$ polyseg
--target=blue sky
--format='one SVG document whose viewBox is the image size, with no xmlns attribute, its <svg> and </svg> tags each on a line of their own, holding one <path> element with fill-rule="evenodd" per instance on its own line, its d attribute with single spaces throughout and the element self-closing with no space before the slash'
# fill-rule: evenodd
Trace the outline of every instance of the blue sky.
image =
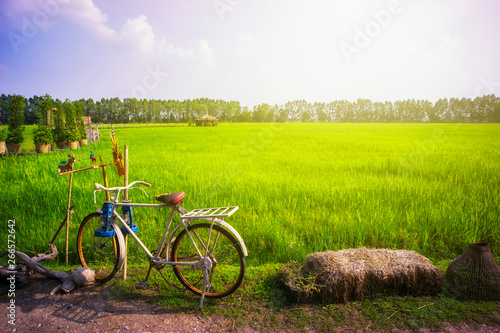
<svg viewBox="0 0 500 333">
<path fill-rule="evenodd" d="M 281 104 L 298 99 L 321 102 L 345 99 L 369 98 L 373 101 L 400 100 L 409 98 L 435 100 L 446 97 L 472 97 L 493 93 L 500 96 L 500 19 L 500 2 L 493 0 L 400 0 L 347 1 L 247 0 L 134 0 L 112 1 L 88 0 L 1 0 L 0 8 L 0 93 L 30 96 L 47 94 L 60 99 L 131 97 L 153 99 L 178 99 L 209 98 L 240 101 L 244 107 L 262 103 Z"/>
</svg>

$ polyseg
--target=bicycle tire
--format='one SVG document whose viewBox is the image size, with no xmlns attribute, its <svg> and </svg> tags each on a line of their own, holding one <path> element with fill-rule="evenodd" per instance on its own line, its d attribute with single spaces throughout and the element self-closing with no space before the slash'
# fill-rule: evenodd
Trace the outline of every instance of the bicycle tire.
<svg viewBox="0 0 500 333">
<path fill-rule="evenodd" d="M 229 295 L 235 291 L 241 284 L 244 278 L 246 267 L 244 256 L 240 245 L 236 238 L 228 231 L 217 225 L 213 225 L 212 233 L 210 238 L 209 253 L 208 257 L 212 260 L 212 266 L 210 270 L 209 281 L 211 285 L 210 289 L 205 292 L 205 297 L 210 298 L 221 298 Z M 184 228 L 174 240 L 171 257 L 171 261 L 188 262 L 196 262 L 200 260 L 188 234 Z M 183 285 L 195 294 L 201 295 L 202 291 L 204 274 L 204 270 L 195 270 L 191 266 L 177 265 L 173 265 L 172 267 L 176 276 Z M 199 250 L 204 254 L 204 249 L 211 224 L 207 223 L 190 225 L 188 229 L 192 236 Z M 200 239 L 204 242 L 203 246 Z"/>
<path fill-rule="evenodd" d="M 98 237 L 93 235 L 95 230 L 101 228 L 99 222 L 101 214 L 96 212 L 89 215 L 84 218 L 80 225 L 77 238 L 77 250 L 80 262 L 82 266 L 92 269 L 95 274 L 95 280 L 100 283 L 104 283 L 112 279 L 117 272 L 121 267 L 123 263 L 124 247 L 124 240 L 119 228 L 116 224 L 112 224 L 112 227 L 115 232 L 115 236 L 111 237 Z"/>
</svg>

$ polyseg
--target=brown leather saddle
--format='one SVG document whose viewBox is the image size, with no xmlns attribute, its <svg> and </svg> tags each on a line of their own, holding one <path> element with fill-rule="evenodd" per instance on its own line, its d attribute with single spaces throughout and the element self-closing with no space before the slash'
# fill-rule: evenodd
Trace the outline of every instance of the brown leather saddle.
<svg viewBox="0 0 500 333">
<path fill-rule="evenodd" d="M 163 203 L 167 205 L 182 205 L 185 194 L 184 192 L 173 192 L 175 193 L 170 193 L 158 195 L 156 196 L 156 200 Z"/>
</svg>

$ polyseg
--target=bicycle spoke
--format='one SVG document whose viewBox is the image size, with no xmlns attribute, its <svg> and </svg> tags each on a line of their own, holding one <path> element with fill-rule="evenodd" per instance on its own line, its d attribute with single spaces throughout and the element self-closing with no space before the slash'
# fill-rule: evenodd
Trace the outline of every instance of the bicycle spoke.
<svg viewBox="0 0 500 333">
<path fill-rule="evenodd" d="M 109 237 L 97 237 L 94 233 L 96 229 L 100 229 L 101 225 L 99 224 L 100 214 L 95 213 L 86 217 L 81 223 L 77 238 L 77 248 L 80 261 L 83 267 L 91 268 L 95 273 L 96 282 L 105 282 L 112 278 L 118 269 L 120 250 L 118 245 L 117 236 Z"/>
<path fill-rule="evenodd" d="M 217 225 L 205 224 L 193 224 L 188 229 L 189 234 L 193 235 L 193 241 L 207 252 L 207 257 L 212 261 L 212 266 L 208 272 L 208 281 L 211 285 L 205 292 L 206 297 L 213 298 L 217 298 L 227 296 L 236 290 L 243 280 L 245 269 L 245 264 L 243 255 L 240 247 L 237 241 L 229 232 Z M 178 265 L 173 267 L 174 272 L 182 284 L 195 293 L 201 295 L 203 287 L 205 270 L 201 269 L 188 269 Z M 199 256 L 193 254 L 195 248 L 185 229 L 177 237 L 173 245 L 172 256 L 173 261 L 182 261 L 187 258 L 194 259 L 193 262 L 201 260 Z M 210 242 L 207 241 L 210 234 Z"/>
</svg>

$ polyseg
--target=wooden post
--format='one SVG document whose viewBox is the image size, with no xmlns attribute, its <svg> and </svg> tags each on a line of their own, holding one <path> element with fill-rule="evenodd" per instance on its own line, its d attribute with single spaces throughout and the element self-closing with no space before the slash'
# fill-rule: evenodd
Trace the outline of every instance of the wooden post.
<svg viewBox="0 0 500 333">
<path fill-rule="evenodd" d="M 126 144 L 124 147 L 124 184 L 125 188 L 128 184 L 129 178 L 128 170 L 129 172 L 128 157 L 128 147 Z M 123 280 L 127 280 L 127 271 L 128 239 L 128 235 L 124 235 L 125 247 L 125 253 L 123 269 Z M 124 200 L 128 200 L 129 199 L 128 194 L 128 190 L 125 190 L 124 196 Z"/>
<path fill-rule="evenodd" d="M 65 250 L 65 264 L 68 265 L 68 253 L 69 233 L 70 213 L 71 192 L 72 188 L 72 184 L 73 174 L 70 174 L 69 188 L 68 195 L 67 211 L 66 222 L 66 231 Z"/>
<path fill-rule="evenodd" d="M 104 183 L 104 187 L 108 188 L 108 181 L 107 176 L 106 167 L 107 166 L 103 165 L 101 156 L 99 153 L 100 162 L 102 166 L 103 172 Z M 107 201 L 111 201 L 110 196 L 110 194 L 107 190 L 106 193 L 106 199 Z"/>
</svg>

